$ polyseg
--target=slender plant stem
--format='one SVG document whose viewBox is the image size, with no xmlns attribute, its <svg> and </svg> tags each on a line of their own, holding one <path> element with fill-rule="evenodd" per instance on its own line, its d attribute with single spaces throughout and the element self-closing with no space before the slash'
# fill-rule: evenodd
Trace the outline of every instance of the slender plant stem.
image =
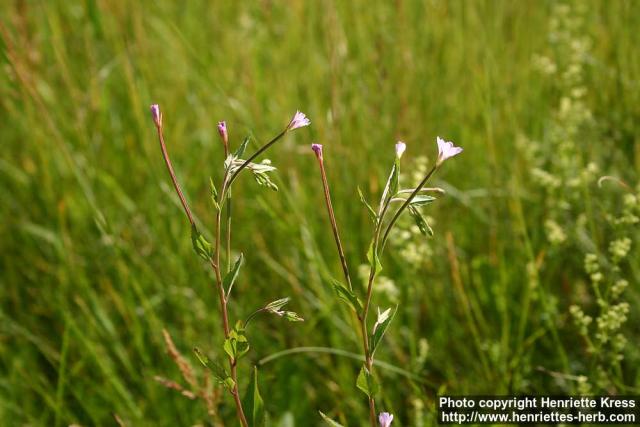
<svg viewBox="0 0 640 427">
<path fill-rule="evenodd" d="M 317 157 L 319 164 L 322 179 L 325 202 L 328 212 L 335 241 L 339 255 L 344 277 L 350 290 L 352 290 L 352 285 L 345 254 L 341 241 L 333 207 L 332 205 L 330 192 L 323 160 L 322 154 L 318 154 Z"/>
<path fill-rule="evenodd" d="M 219 267 L 220 263 L 221 225 L 221 212 L 219 209 L 216 214 L 215 254 L 214 255 L 215 259 L 211 264 L 215 272 L 216 282 L 221 306 L 223 325 L 226 340 L 229 336 L 230 331 L 227 307 L 227 300 Z M 237 361 L 233 357 L 229 356 L 229 362 L 231 373 L 231 377 L 234 382 L 234 386 L 231 392 L 235 401 L 237 416 L 243 427 L 248 427 L 248 425 L 239 395 L 238 389 L 237 370 Z"/>
<path fill-rule="evenodd" d="M 367 291 L 363 308 L 362 314 L 358 316 L 359 320 L 363 344 L 363 349 L 366 367 L 370 375 L 373 375 L 373 356 L 370 351 L 368 339 L 367 320 L 372 294 L 373 285 L 376 273 L 375 260 L 372 266 L 371 264 L 367 287 Z M 374 257 L 377 257 L 377 249 L 383 215 L 386 210 L 386 206 L 378 221 L 376 228 L 372 251 L 374 252 Z M 369 400 L 370 420 L 372 427 L 376 427 L 375 408 L 375 399 L 370 395 Z"/>
<path fill-rule="evenodd" d="M 177 193 L 180 199 L 181 203 L 191 225 L 195 226 L 194 219 L 185 197 L 182 191 L 177 179 L 168 154 L 164 140 L 162 126 L 158 124 L 156 124 L 157 133 L 163 157 L 171 178 L 172 182 Z"/>
<path fill-rule="evenodd" d="M 421 190 L 438 167 L 437 163 L 428 173 L 418 186 L 414 190 L 397 211 L 389 222 L 381 241 L 380 237 L 383 226 L 383 221 L 393 195 L 390 195 L 389 199 L 384 203 L 377 221 L 372 244 L 373 258 L 378 257 L 378 249 L 383 248 L 390 231 L 403 211 L 407 208 L 413 199 Z M 363 345 L 365 356 L 365 362 L 369 375 L 373 375 L 373 355 L 369 347 L 367 329 L 367 319 L 370 308 L 372 295 L 373 285 L 376 274 L 376 262 L 375 258 L 371 266 L 367 286 L 367 291 L 363 308 L 362 316 L 360 316 L 360 325 L 363 338 Z M 375 410 L 375 401 L 373 397 L 369 397 L 370 419 L 372 427 L 376 427 Z"/>
<path fill-rule="evenodd" d="M 249 328 L 248 327 L 249 324 L 257 315 L 266 311 L 265 307 L 258 309 L 252 313 L 248 316 L 244 323 L 244 326 L 245 330 Z"/>
<path fill-rule="evenodd" d="M 215 255 L 215 259 L 210 259 L 210 264 L 216 276 L 216 283 L 221 306 L 221 313 L 225 338 L 229 338 L 229 324 L 227 306 L 220 268 L 220 257 L 221 213 L 219 209 L 216 214 Z M 160 144 L 163 156 L 172 181 L 192 228 L 196 226 L 191 212 L 175 175 L 164 141 L 162 129 L 161 125 L 156 124 Z M 234 387 L 232 391 L 236 407 L 237 416 L 243 427 L 248 427 L 248 425 L 239 396 L 238 389 L 236 362 L 232 357 L 228 357 L 231 371 L 231 377 L 234 382 Z"/>
<path fill-rule="evenodd" d="M 225 334 L 225 338 L 229 337 L 230 330 L 228 321 L 227 306 L 229 295 L 225 295 L 222 277 L 219 268 L 220 262 L 221 232 L 222 209 L 225 208 L 227 214 L 226 243 L 227 270 L 230 271 L 231 267 L 231 185 L 240 172 L 256 158 L 287 133 L 289 126 L 287 128 L 259 149 L 231 174 L 229 174 L 229 169 L 225 170 L 220 198 L 222 204 L 216 214 L 216 227 L 214 260 L 211 264 L 215 271 L 216 279 L 223 316 L 223 322 Z M 237 416 L 243 427 L 248 427 L 248 425 L 241 402 L 238 391 L 237 370 L 237 360 L 229 356 L 229 363 L 234 386 L 232 393 L 236 406 Z M 228 147 L 225 145 L 225 152 L 228 158 Z"/>
<path fill-rule="evenodd" d="M 227 196 L 226 207 L 226 217 L 227 221 L 226 226 L 226 243 L 227 273 L 231 270 L 232 261 L 231 248 L 231 233 L 232 213 L 231 192 L 229 192 Z"/>
<path fill-rule="evenodd" d="M 366 366 L 370 375 L 373 375 L 373 354 L 370 352 L 368 340 L 367 325 L 367 319 L 372 295 L 373 285 L 376 273 L 376 264 L 374 259 L 374 263 L 370 267 L 370 271 L 367 286 L 367 290 L 362 315 L 359 317 L 361 332 L 363 339 L 363 347 Z M 380 212 L 374 232 L 374 239 L 372 243 L 372 250 L 375 258 L 378 256 L 378 248 L 383 219 L 388 209 L 390 202 L 390 197 L 384 204 Z M 376 427 L 375 410 L 375 401 L 373 397 L 369 397 L 370 419 L 372 426 Z"/>
<path fill-rule="evenodd" d="M 227 195 L 226 202 L 226 243 L 227 267 L 226 271 L 229 272 L 231 269 L 232 260 L 231 257 L 231 229 L 232 213 L 231 192 L 229 191 Z M 225 140 L 224 147 L 225 159 L 227 159 L 229 155 L 229 147 Z"/>
<path fill-rule="evenodd" d="M 331 200 L 330 192 L 323 159 L 322 151 L 316 151 L 316 156 L 320 169 L 324 193 L 325 202 L 328 212 L 334 237 L 342 266 L 344 276 L 351 291 L 352 286 L 345 255 L 341 242 L 333 208 Z M 375 275 L 373 268 L 369 280 L 366 304 L 363 313 L 357 313 L 363 342 L 363 349 L 366 366 L 368 371 L 371 372 L 373 361 L 369 351 L 369 347 L 366 323 L 366 314 L 371 296 L 371 291 L 373 279 L 372 275 Z M 369 407 L 369 416 L 372 427 L 376 427 L 375 404 L 374 398 L 370 396 L 368 399 Z M 379 224 L 377 224 L 376 232 L 379 237 Z"/>
<path fill-rule="evenodd" d="M 279 134 L 259 149 L 251 156 L 239 167 L 230 175 L 229 181 L 227 187 L 230 188 L 232 184 L 235 180 L 239 173 L 245 168 L 257 157 L 265 151 L 272 145 L 285 135 L 289 131 L 289 127 L 287 127 Z"/>
<path fill-rule="evenodd" d="M 411 202 L 426 184 L 429 179 L 438 168 L 440 164 L 436 163 L 410 195 L 396 212 L 388 224 L 382 239 L 382 246 L 384 249 L 384 246 L 391 230 L 397 221 L 402 212 L 409 206 Z"/>
</svg>

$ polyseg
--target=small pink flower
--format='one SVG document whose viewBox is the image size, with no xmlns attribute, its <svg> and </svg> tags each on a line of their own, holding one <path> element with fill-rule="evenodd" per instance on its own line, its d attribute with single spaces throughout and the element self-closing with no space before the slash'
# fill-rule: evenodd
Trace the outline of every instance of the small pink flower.
<svg viewBox="0 0 640 427">
<path fill-rule="evenodd" d="M 323 150 L 322 152 L 323 147 L 321 144 L 317 144 L 315 143 L 311 145 L 312 150 L 315 152 L 316 156 L 320 159 L 322 159 L 323 155 Z"/>
<path fill-rule="evenodd" d="M 228 138 L 227 130 L 225 121 L 220 121 L 217 126 L 220 136 L 226 141 Z"/>
<path fill-rule="evenodd" d="M 394 417 L 391 413 L 383 412 L 379 414 L 379 419 L 378 417 L 380 427 L 390 427 Z"/>
<path fill-rule="evenodd" d="M 398 141 L 395 146 L 396 153 L 396 157 L 401 158 L 406 149 L 406 144 L 402 141 Z"/>
<path fill-rule="evenodd" d="M 310 121 L 306 116 L 305 114 L 299 111 L 298 110 L 289 124 L 287 129 L 292 130 L 310 125 Z"/>
<path fill-rule="evenodd" d="M 217 127 L 218 131 L 221 138 L 225 147 L 227 147 L 228 143 L 228 135 L 227 131 L 226 122 L 224 121 L 219 121 Z"/>
<path fill-rule="evenodd" d="M 462 147 L 457 147 L 451 142 L 444 140 L 438 136 L 437 139 L 438 151 L 439 151 L 437 163 L 440 164 L 449 158 L 457 155 L 463 151 Z"/>
<path fill-rule="evenodd" d="M 159 105 L 157 104 L 152 104 L 150 107 L 151 112 L 153 120 L 156 126 L 158 126 L 158 127 L 162 125 L 162 114 L 160 111 Z"/>
</svg>

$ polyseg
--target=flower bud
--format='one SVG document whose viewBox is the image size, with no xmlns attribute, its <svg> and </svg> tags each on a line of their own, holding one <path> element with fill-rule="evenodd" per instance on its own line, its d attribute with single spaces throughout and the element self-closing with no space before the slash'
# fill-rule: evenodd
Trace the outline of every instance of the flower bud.
<svg viewBox="0 0 640 427">
<path fill-rule="evenodd" d="M 162 125 L 162 114 L 160 111 L 159 105 L 157 104 L 152 104 L 150 107 L 151 112 L 152 116 L 154 122 L 157 127 L 161 127 Z"/>
<path fill-rule="evenodd" d="M 219 121 L 217 127 L 218 131 L 221 138 L 226 149 L 227 146 L 228 148 L 228 135 L 227 131 L 226 122 L 224 121 Z"/>
<path fill-rule="evenodd" d="M 323 158 L 323 153 L 322 148 L 324 147 L 320 144 L 317 144 L 315 143 L 311 145 L 312 150 L 313 150 L 318 158 L 321 159 Z"/>
</svg>

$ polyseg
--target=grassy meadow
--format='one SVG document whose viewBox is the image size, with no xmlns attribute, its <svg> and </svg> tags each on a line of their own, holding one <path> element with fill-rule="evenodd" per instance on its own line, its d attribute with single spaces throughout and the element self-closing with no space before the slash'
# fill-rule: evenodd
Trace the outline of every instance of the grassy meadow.
<svg viewBox="0 0 640 427">
<path fill-rule="evenodd" d="M 247 331 L 252 348 L 240 365 L 240 389 L 245 390 L 255 364 L 270 426 L 320 426 L 318 409 L 347 426 L 367 425 L 367 398 L 355 388 L 362 348 L 347 308 L 337 298 L 329 282 L 342 274 L 323 200 L 320 176 L 310 143 L 323 143 L 328 177 L 350 270 L 363 270 L 372 227 L 356 187 L 374 202 L 381 195 L 398 140 L 407 142 L 401 180 L 406 187 L 417 184 L 422 170 L 435 161 L 437 134 L 465 148 L 462 154 L 446 163 L 433 182 L 447 193 L 425 209 L 435 233 L 430 239 L 420 236 L 406 217 L 392 236 L 374 294 L 373 309 L 400 306 L 377 354 L 378 407 L 395 414 L 394 426 L 433 426 L 437 394 L 640 394 L 640 48 L 640 3 L 633 1 L 505 1 L 495 0 L 301 1 L 36 1 L 1 1 L 0 7 L 0 426 L 126 425 L 130 426 L 237 425 L 232 399 L 218 385 L 213 418 L 202 401 L 192 400 L 154 380 L 157 375 L 185 385 L 179 370 L 167 354 L 162 329 L 168 330 L 178 349 L 201 376 L 205 372 L 191 350 L 196 346 L 212 358 L 222 356 L 219 307 L 210 270 L 192 251 L 188 225 L 165 169 L 149 111 L 150 103 L 161 104 L 167 144 L 176 172 L 203 232 L 210 238 L 213 220 L 208 177 L 220 180 L 225 155 L 215 125 L 226 119 L 233 148 L 250 134 L 250 152 L 283 129 L 297 109 L 306 113 L 312 124 L 280 140 L 267 156 L 277 168 L 278 193 L 266 190 L 244 175 L 234 189 L 233 250 L 247 258 L 234 289 L 231 318 L 243 318 L 266 302 L 290 296 L 289 307 L 306 319 L 293 324 L 273 316 L 261 316 Z"/>
</svg>

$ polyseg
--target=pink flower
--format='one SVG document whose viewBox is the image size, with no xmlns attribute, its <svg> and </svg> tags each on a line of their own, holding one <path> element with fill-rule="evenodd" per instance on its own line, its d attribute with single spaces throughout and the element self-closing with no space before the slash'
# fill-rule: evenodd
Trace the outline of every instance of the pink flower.
<svg viewBox="0 0 640 427">
<path fill-rule="evenodd" d="M 396 153 L 396 157 L 401 158 L 403 154 L 406 149 L 406 144 L 402 141 L 398 141 L 395 146 Z"/>
<path fill-rule="evenodd" d="M 379 419 L 378 417 L 380 427 L 390 427 L 394 417 L 391 413 L 383 412 L 379 414 Z"/>
<path fill-rule="evenodd" d="M 224 121 L 220 121 L 217 126 L 219 134 L 225 147 L 225 149 L 228 145 L 228 135 L 227 131 L 226 122 Z"/>
<path fill-rule="evenodd" d="M 439 150 L 437 164 L 440 164 L 449 158 L 457 155 L 464 150 L 460 147 L 454 146 L 452 142 L 446 141 L 438 136 L 437 138 L 438 152 Z"/>
<path fill-rule="evenodd" d="M 306 116 L 305 114 L 299 111 L 298 110 L 289 124 L 287 130 L 292 130 L 310 125 L 310 121 Z"/>
<path fill-rule="evenodd" d="M 150 107 L 151 112 L 153 120 L 156 126 L 160 127 L 162 124 L 162 115 L 158 104 L 152 104 Z"/>
<path fill-rule="evenodd" d="M 316 156 L 320 159 L 322 159 L 323 153 L 322 148 L 323 150 L 323 146 L 321 144 L 317 144 L 315 143 L 311 145 L 312 150 L 315 152 Z"/>
</svg>

